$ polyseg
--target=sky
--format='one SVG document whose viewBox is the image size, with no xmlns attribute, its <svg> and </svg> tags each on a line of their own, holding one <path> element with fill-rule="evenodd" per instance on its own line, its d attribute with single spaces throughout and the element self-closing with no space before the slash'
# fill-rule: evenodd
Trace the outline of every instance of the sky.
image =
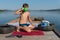
<svg viewBox="0 0 60 40">
<path fill-rule="evenodd" d="M 28 3 L 29 5 L 29 9 L 34 10 L 41 10 L 54 9 L 59 9 L 60 7 L 60 0 L 0 0 L 0 9 L 3 9 L 14 10 L 20 9 L 22 7 L 23 3 Z"/>
</svg>

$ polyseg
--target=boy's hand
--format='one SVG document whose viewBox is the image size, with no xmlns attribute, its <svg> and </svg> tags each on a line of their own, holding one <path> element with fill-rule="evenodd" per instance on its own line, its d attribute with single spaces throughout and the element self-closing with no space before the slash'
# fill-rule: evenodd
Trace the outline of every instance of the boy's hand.
<svg viewBox="0 0 60 40">
<path fill-rule="evenodd" d="M 21 12 L 21 10 L 18 10 L 18 12 L 17 10 L 15 14 L 20 14 Z"/>
<path fill-rule="evenodd" d="M 15 12 L 15 15 L 20 14 L 23 12 L 21 11 L 25 8 L 22 8 L 18 10 Z"/>
</svg>

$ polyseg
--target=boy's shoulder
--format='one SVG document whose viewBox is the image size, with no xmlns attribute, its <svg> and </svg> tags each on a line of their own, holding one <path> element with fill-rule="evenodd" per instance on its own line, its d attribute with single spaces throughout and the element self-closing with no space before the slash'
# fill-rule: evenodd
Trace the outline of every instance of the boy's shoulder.
<svg viewBox="0 0 60 40">
<path fill-rule="evenodd" d="M 31 13 L 28 11 L 26 12 L 24 13 Z"/>
<path fill-rule="evenodd" d="M 24 13 L 30 14 L 31 13 L 27 11 L 27 12 Z"/>
</svg>

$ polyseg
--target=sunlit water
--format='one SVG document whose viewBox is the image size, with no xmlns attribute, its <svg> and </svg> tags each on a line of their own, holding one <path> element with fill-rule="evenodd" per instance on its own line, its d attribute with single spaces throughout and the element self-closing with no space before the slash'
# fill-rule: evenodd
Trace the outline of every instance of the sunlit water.
<svg viewBox="0 0 60 40">
<path fill-rule="evenodd" d="M 60 32 L 60 11 L 30 11 L 31 16 L 36 17 L 40 16 L 45 18 L 46 20 L 50 21 L 50 22 L 55 24 L 57 30 Z M 9 11 L 3 11 L 5 12 L 0 12 L 0 25 L 2 25 L 9 22 L 10 21 L 15 19 L 20 15 L 14 15 L 15 12 Z"/>
</svg>

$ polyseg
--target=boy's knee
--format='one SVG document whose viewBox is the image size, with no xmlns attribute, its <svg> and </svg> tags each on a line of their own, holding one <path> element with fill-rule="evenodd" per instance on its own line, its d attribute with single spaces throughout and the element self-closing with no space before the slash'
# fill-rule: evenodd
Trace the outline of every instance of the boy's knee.
<svg viewBox="0 0 60 40">
<path fill-rule="evenodd" d="M 35 26 L 31 27 L 34 28 L 35 28 Z"/>
<path fill-rule="evenodd" d="M 30 28 L 28 31 L 27 29 L 27 32 L 31 32 Z"/>
<path fill-rule="evenodd" d="M 30 27 L 30 29 L 34 29 L 36 27 L 32 26 L 34 27 Z"/>
</svg>

